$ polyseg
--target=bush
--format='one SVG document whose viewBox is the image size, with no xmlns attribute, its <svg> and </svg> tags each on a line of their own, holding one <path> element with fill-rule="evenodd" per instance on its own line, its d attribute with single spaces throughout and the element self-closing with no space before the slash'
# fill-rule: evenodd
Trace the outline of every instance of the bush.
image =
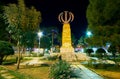
<svg viewBox="0 0 120 79">
<path fill-rule="evenodd" d="M 50 56 L 46 58 L 49 60 L 55 60 L 59 57 L 56 55 L 54 56 Z"/>
<path fill-rule="evenodd" d="M 65 61 L 59 60 L 57 63 L 53 64 L 50 68 L 49 78 L 52 79 L 70 79 L 70 76 L 72 72 L 72 67 L 71 69 L 70 64 Z"/>
<path fill-rule="evenodd" d="M 9 42 L 4 41 L 0 41 L 0 65 L 1 65 L 5 56 L 12 55 L 14 54 L 14 50 L 12 46 Z"/>
<path fill-rule="evenodd" d="M 17 62 L 16 59 L 11 59 L 9 60 L 3 61 L 2 65 L 9 65 L 13 64 Z"/>
<path fill-rule="evenodd" d="M 45 54 L 41 53 L 37 56 L 41 57 L 44 56 L 44 55 Z"/>
</svg>

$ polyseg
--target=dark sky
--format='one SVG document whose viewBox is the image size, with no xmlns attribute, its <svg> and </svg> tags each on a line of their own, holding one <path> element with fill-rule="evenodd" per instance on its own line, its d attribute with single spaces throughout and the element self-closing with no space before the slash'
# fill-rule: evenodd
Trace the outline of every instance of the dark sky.
<svg viewBox="0 0 120 79">
<path fill-rule="evenodd" d="M 71 24 L 71 28 L 72 32 L 75 36 L 78 39 L 80 36 L 85 34 L 86 29 L 87 25 L 86 12 L 87 7 L 89 2 L 87 1 L 89 0 L 25 0 L 26 5 L 29 6 L 33 6 L 42 13 L 42 24 L 41 22 L 40 27 L 48 27 L 55 26 L 59 28 L 61 32 L 62 26 L 62 25 L 58 20 L 58 16 L 60 12 L 67 10 L 67 11 L 71 11 L 74 15 L 74 17 L 75 17 L 73 22 Z M 17 0 L 0 0 L 3 2 L 6 4 L 6 3 L 10 3 L 17 2 Z"/>
</svg>

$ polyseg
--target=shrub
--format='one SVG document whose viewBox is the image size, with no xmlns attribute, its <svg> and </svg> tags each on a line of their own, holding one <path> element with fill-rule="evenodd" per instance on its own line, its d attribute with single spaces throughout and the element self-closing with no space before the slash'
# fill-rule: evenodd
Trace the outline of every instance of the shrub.
<svg viewBox="0 0 120 79">
<path fill-rule="evenodd" d="M 58 56 L 56 54 L 55 56 L 50 56 L 46 58 L 49 60 L 54 60 L 58 59 Z"/>
<path fill-rule="evenodd" d="M 84 52 L 88 53 L 89 56 L 91 56 L 91 53 L 94 52 L 93 49 L 86 49 L 86 51 Z"/>
<path fill-rule="evenodd" d="M 39 56 L 40 57 L 44 56 L 44 54 L 42 53 L 40 53 Z"/>
<path fill-rule="evenodd" d="M 102 48 L 98 48 L 96 52 L 98 58 L 103 58 L 104 55 L 105 57 L 106 51 Z"/>
<path fill-rule="evenodd" d="M 12 55 L 14 54 L 14 50 L 12 46 L 9 42 L 4 41 L 0 41 L 0 65 L 1 65 L 5 56 Z"/>
<path fill-rule="evenodd" d="M 70 79 L 70 74 L 72 73 L 72 69 L 69 63 L 65 61 L 59 60 L 58 62 L 54 64 L 50 67 L 50 71 L 49 75 L 50 79 Z"/>
<path fill-rule="evenodd" d="M 3 61 L 2 65 L 10 65 L 16 63 L 16 59 L 15 58 L 13 59 L 9 59 L 5 61 Z"/>
</svg>

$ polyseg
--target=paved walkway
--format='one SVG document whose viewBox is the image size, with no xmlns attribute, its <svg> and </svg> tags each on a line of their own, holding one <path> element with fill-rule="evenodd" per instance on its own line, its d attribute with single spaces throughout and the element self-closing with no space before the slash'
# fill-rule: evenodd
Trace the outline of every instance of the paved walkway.
<svg viewBox="0 0 120 79">
<path fill-rule="evenodd" d="M 74 69 L 75 68 L 74 72 L 73 73 L 73 77 L 70 79 L 105 79 L 96 73 L 92 71 L 80 64 L 76 64 L 78 65 L 72 65 Z"/>
<path fill-rule="evenodd" d="M 0 69 L 0 76 L 4 78 L 5 79 L 19 79 L 17 78 L 13 75 L 8 72 L 9 71 L 5 69 L 1 66 L 2 69 Z"/>
<path fill-rule="evenodd" d="M 40 57 L 33 57 L 32 60 L 27 61 L 22 63 L 19 64 L 21 65 L 38 65 L 43 63 L 45 62 L 40 61 Z"/>
</svg>

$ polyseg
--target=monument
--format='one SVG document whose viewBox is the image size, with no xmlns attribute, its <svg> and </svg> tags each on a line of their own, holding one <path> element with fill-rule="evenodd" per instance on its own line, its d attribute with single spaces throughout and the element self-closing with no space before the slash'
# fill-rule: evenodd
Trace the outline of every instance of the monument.
<svg viewBox="0 0 120 79">
<path fill-rule="evenodd" d="M 72 12 L 66 11 L 62 12 L 61 12 L 58 17 L 58 20 L 63 23 L 62 36 L 62 45 L 60 49 L 60 53 L 62 61 L 63 60 L 69 61 L 84 60 L 89 60 L 89 59 L 85 53 L 76 53 L 74 52 L 74 48 L 72 46 L 71 35 L 70 22 L 72 22 L 74 20 L 74 16 Z"/>
<path fill-rule="evenodd" d="M 58 17 L 58 20 L 63 23 L 62 37 L 62 45 L 60 49 L 60 52 L 62 60 L 71 61 L 75 60 L 74 49 L 72 46 L 71 38 L 71 34 L 70 23 L 71 22 L 74 20 L 74 16 L 72 12 L 64 11 L 65 12 L 61 12 Z"/>
</svg>

